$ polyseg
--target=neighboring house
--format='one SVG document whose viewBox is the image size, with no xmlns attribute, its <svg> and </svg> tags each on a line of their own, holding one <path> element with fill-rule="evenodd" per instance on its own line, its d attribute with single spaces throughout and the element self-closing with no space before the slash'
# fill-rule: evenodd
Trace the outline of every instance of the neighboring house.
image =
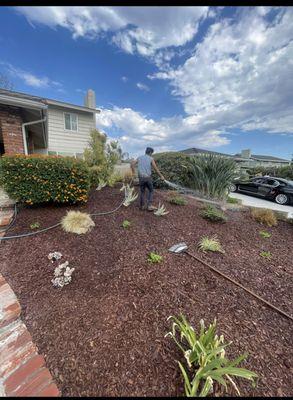
<svg viewBox="0 0 293 400">
<path fill-rule="evenodd" d="M 59 101 L 7 90 L 0 89 L 0 155 L 17 153 L 28 154 L 37 153 L 81 157 L 84 150 L 87 147 L 91 130 L 95 128 L 96 114 L 101 111 L 96 109 L 95 98 L 95 94 L 93 90 L 89 89 L 86 94 L 85 99 L 85 106 L 71 104 Z"/>
<path fill-rule="evenodd" d="M 192 156 L 200 154 L 213 154 L 221 156 L 231 158 L 243 169 L 252 167 L 261 166 L 267 167 L 278 166 L 276 167 L 290 165 L 290 160 L 288 160 L 272 156 L 261 155 L 257 155 L 251 154 L 250 149 L 242 150 L 240 154 L 233 155 L 222 153 L 206 150 L 195 148 L 191 148 L 179 152 Z"/>
</svg>

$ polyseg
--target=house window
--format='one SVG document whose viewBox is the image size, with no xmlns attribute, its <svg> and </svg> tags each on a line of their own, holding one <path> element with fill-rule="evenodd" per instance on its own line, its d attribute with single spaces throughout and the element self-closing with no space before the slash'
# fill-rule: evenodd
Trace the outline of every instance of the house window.
<svg viewBox="0 0 293 400">
<path fill-rule="evenodd" d="M 78 130 L 78 118 L 76 114 L 68 113 L 64 113 L 64 122 L 65 130 L 76 131 Z"/>
</svg>

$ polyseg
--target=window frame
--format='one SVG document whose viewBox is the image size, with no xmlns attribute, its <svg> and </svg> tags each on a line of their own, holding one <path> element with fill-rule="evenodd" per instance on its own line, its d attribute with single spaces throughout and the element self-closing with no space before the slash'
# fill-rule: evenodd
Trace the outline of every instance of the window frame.
<svg viewBox="0 0 293 400">
<path fill-rule="evenodd" d="M 78 132 L 79 124 L 78 118 L 78 114 L 76 113 L 67 112 L 63 112 L 64 127 L 64 131 L 73 132 Z M 71 129 L 67 129 L 66 126 L 65 114 L 71 115 L 70 116 L 70 126 L 72 129 L 72 121 L 71 116 L 74 115 L 76 116 L 76 127 L 77 129 L 75 130 Z"/>
</svg>

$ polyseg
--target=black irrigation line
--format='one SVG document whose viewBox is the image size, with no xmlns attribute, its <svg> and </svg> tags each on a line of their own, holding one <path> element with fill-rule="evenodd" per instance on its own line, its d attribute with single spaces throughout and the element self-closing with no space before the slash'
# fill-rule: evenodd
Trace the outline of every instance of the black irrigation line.
<svg viewBox="0 0 293 400">
<path fill-rule="evenodd" d="M 245 291 L 271 308 L 275 311 L 284 316 L 290 320 L 293 321 L 293 317 L 272 304 L 260 296 L 244 286 L 240 283 L 231 278 L 211 265 L 209 263 L 186 250 L 186 251 L 183 252 L 185 253 L 196 260 L 201 263 L 205 266 L 209 268 L 209 269 L 222 277 L 235 285 L 241 288 Z M 168 221 L 175 229 L 179 229 L 174 225 L 174 223 L 168 220 Z M 182 228 L 179 228 L 181 232 L 183 232 Z"/>
</svg>

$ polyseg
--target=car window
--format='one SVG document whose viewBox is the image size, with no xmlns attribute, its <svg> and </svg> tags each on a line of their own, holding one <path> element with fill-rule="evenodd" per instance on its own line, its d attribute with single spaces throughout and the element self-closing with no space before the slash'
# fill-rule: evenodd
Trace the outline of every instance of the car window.
<svg viewBox="0 0 293 400">
<path fill-rule="evenodd" d="M 252 180 L 254 183 L 263 183 L 264 179 L 262 178 L 256 178 Z"/>
<path fill-rule="evenodd" d="M 273 179 L 266 179 L 264 183 L 271 186 L 278 186 L 280 183 L 277 181 Z"/>
</svg>

